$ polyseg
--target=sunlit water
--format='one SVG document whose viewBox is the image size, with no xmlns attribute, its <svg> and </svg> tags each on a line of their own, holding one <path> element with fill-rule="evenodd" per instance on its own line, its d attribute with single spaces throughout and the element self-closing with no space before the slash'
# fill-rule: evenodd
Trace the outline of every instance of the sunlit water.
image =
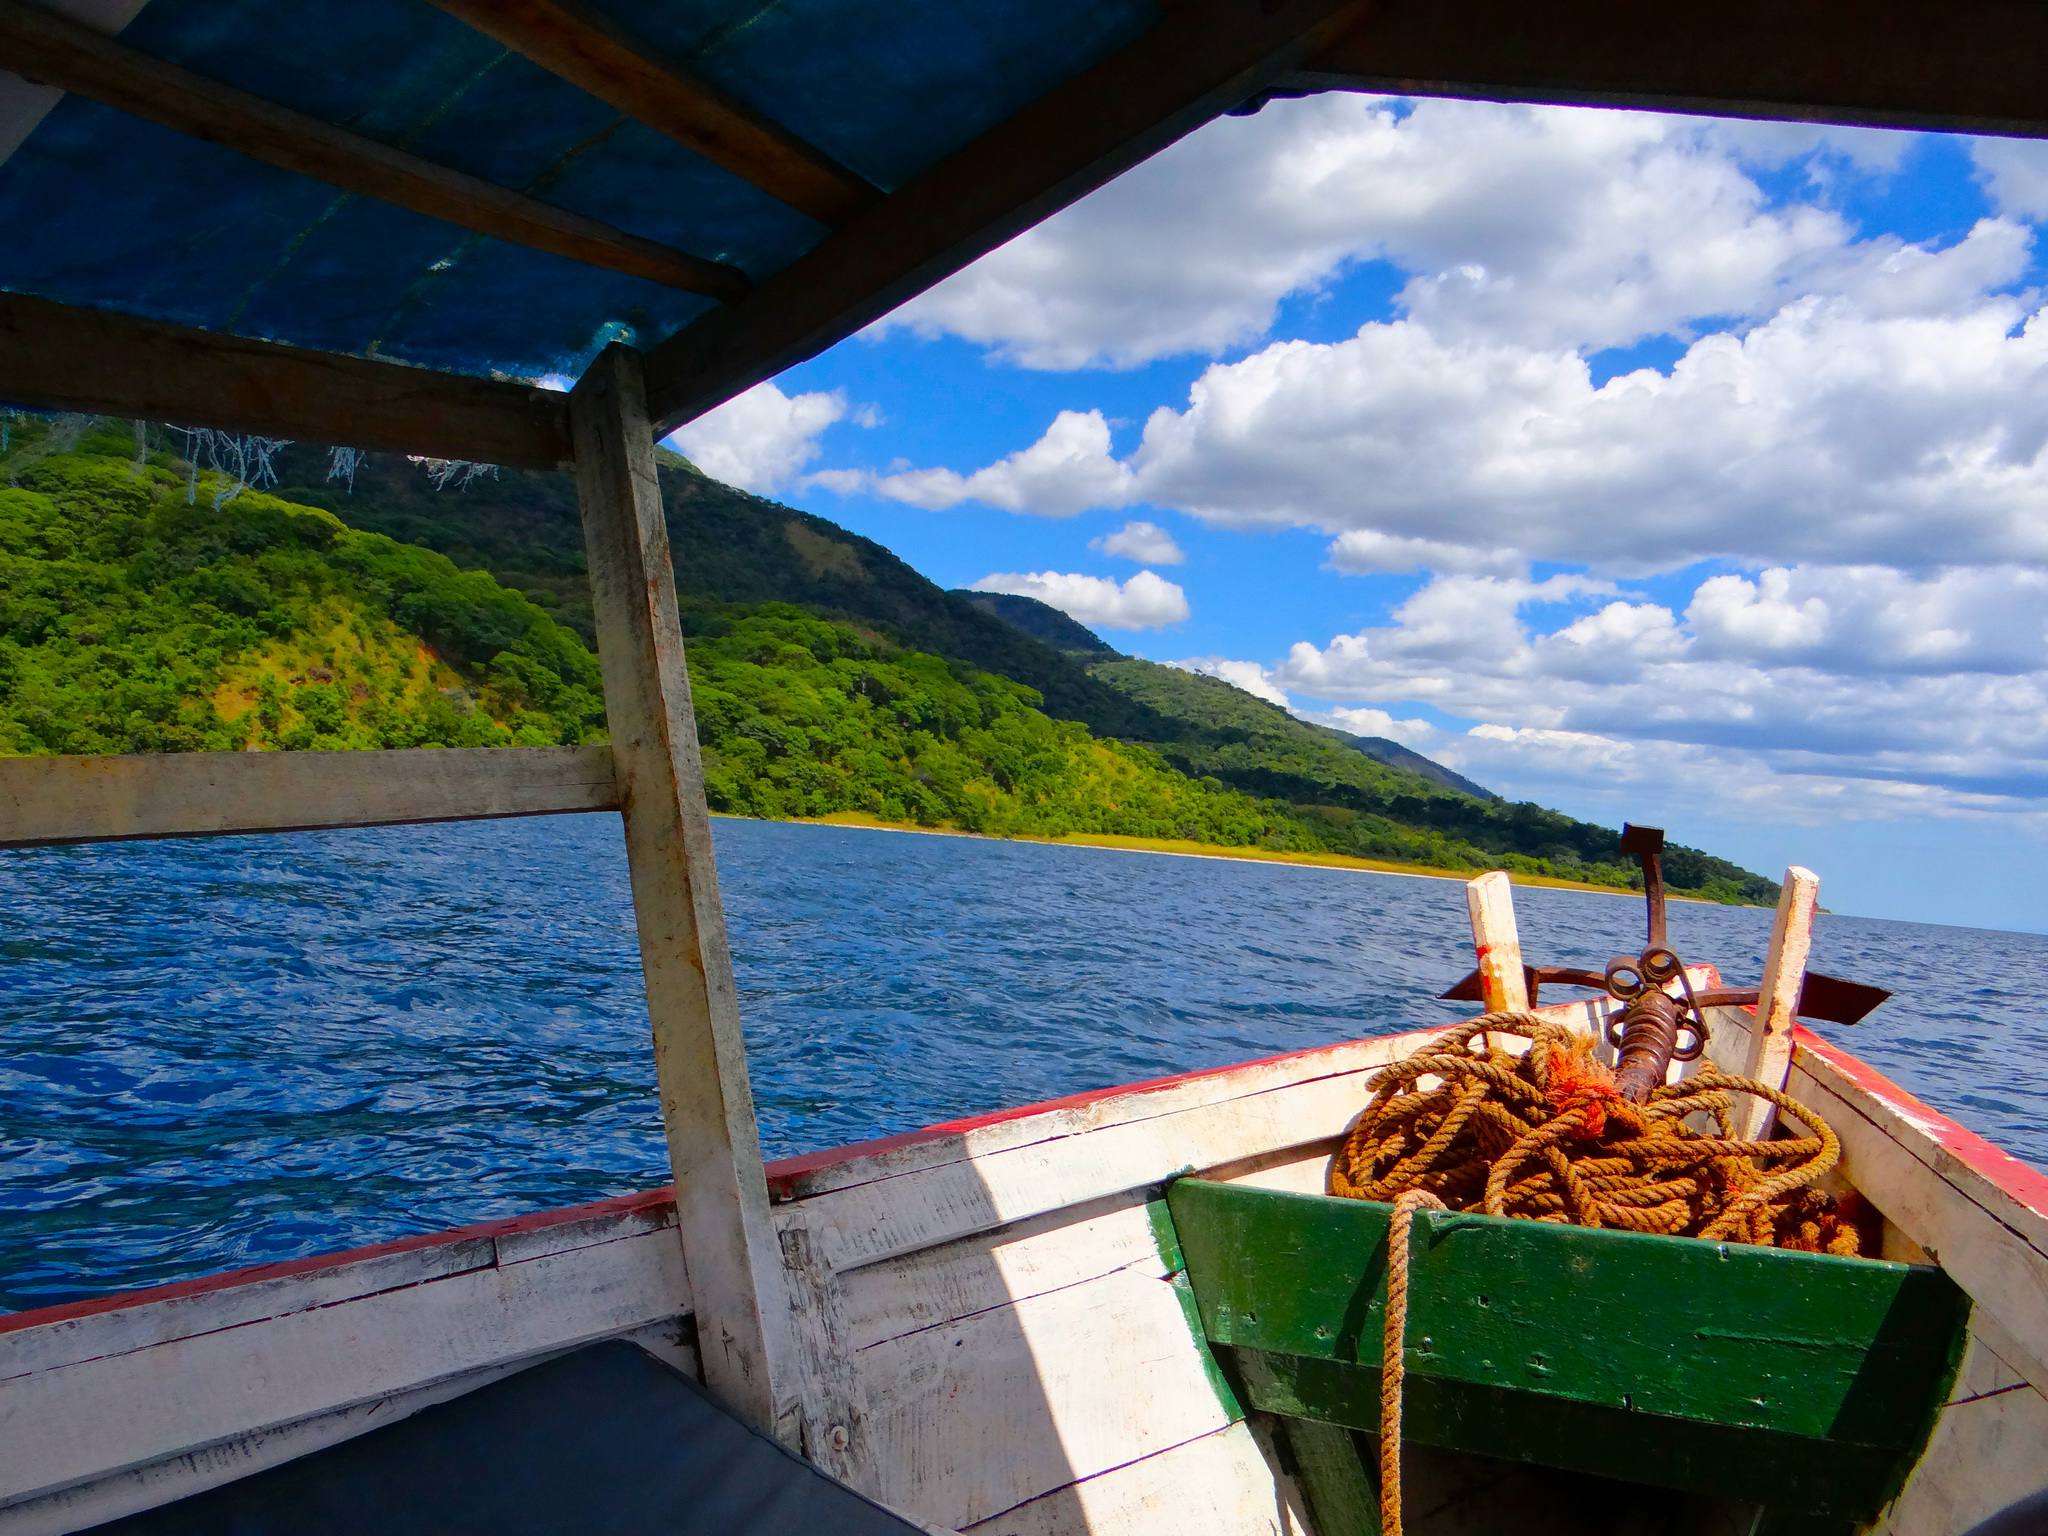
<svg viewBox="0 0 2048 1536">
<path fill-rule="evenodd" d="M 590 817 L 0 853 L 0 1307 L 19 1308 L 633 1191 L 667 1179 L 618 820 Z M 963 1114 L 1454 1017 L 1431 996 L 1471 965 L 1462 889 L 1456 882 L 818 827 L 721 821 L 717 841 L 762 1133 L 769 1156 L 863 1139 Z M 1847 1043 L 1924 1097 L 2037 1165 L 2048 1165 L 2048 1035 L 2037 1004 L 2048 938 L 1829 916 L 1821 921 L 1814 965 L 1898 992 Z M 1518 890 L 1524 949 L 1545 962 L 1595 964 L 1640 940 L 1640 906 L 1611 896 Z M 1680 952 L 1753 981 L 1768 934 L 1768 912 L 1679 904 L 1670 923 Z"/>
</svg>

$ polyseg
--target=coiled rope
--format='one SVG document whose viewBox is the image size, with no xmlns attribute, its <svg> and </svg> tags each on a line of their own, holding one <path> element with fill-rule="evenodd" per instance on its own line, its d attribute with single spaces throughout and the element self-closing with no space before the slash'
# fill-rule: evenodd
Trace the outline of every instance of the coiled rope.
<svg viewBox="0 0 2048 1536">
<path fill-rule="evenodd" d="M 1332 1161 L 1328 1187 L 1334 1195 L 1393 1203 L 1381 1368 L 1380 1517 L 1386 1536 L 1401 1536 L 1400 1455 L 1410 1229 L 1418 1211 L 1429 1208 L 1853 1255 L 1860 1251 L 1859 1229 L 1831 1198 L 1809 1187 L 1841 1157 L 1838 1137 L 1817 1116 L 1775 1088 L 1704 1065 L 1689 1078 L 1657 1087 L 1643 1105 L 1619 1097 L 1611 1070 L 1594 1056 L 1592 1038 L 1530 1012 L 1500 1011 L 1461 1023 L 1368 1080 L 1373 1095 Z M 1735 1134 L 1735 1112 L 1743 1096 L 1768 1100 L 1806 1132 L 1759 1141 Z M 1527 1040 L 1522 1054 L 1500 1048 L 1501 1036 Z"/>
</svg>

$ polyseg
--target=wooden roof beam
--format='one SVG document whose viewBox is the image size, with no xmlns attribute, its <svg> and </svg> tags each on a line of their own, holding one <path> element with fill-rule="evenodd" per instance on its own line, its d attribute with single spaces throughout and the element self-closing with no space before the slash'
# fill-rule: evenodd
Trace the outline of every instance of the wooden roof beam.
<svg viewBox="0 0 2048 1536">
<path fill-rule="evenodd" d="M 0 294 L 0 400 L 43 409 L 82 411 L 537 469 L 556 468 L 570 460 L 566 396 L 534 387 L 297 348 L 70 306 L 24 295 Z"/>
<path fill-rule="evenodd" d="M 708 82 L 653 57 L 606 18 L 574 0 L 432 0 L 441 9 L 564 80 L 827 225 L 837 227 L 881 195 L 875 187 L 828 156 Z"/>
<path fill-rule="evenodd" d="M 749 291 L 749 279 L 736 267 L 685 253 L 399 149 L 172 65 L 24 0 L 0 0 L 0 67 L 359 195 L 379 199 L 481 234 L 691 292 L 729 300 Z"/>
<path fill-rule="evenodd" d="M 916 294 L 1298 67 L 1365 10 L 1364 0 L 1182 0 L 1145 34 L 1107 60 L 1046 94 L 865 212 L 743 299 L 700 318 L 648 352 L 646 370 L 651 413 L 661 434 L 853 333 Z"/>
<path fill-rule="evenodd" d="M 2029 136 L 2048 136 L 2048 8 L 2031 0 L 1723 0 L 1713 3 L 1642 4 L 1640 0 L 1559 0 L 1535 10 L 1521 0 L 1382 0 L 1365 20 L 1326 46 L 1285 87 L 1301 90 L 1352 89 L 1405 94 L 1623 107 L 1729 116 Z"/>
</svg>

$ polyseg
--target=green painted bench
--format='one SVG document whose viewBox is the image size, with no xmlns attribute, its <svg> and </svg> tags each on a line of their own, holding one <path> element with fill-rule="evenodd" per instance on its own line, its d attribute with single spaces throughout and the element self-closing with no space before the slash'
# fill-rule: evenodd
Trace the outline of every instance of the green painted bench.
<svg viewBox="0 0 2048 1536">
<path fill-rule="evenodd" d="M 1846 1526 L 1872 1518 L 1897 1492 L 1927 1439 L 1961 1357 L 1968 1299 L 1939 1268 L 1430 1211 L 1414 1227 L 1403 1427 L 1410 1442 L 1722 1497 Z M 1170 1185 L 1166 1201 L 1204 1336 L 1247 1407 L 1298 1421 L 1376 1432 L 1389 1206 L 1188 1179 Z"/>
</svg>

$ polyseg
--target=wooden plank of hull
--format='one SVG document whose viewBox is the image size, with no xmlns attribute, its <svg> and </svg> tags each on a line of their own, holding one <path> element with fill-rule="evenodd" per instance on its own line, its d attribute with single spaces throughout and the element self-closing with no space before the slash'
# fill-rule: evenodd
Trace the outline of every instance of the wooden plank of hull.
<svg viewBox="0 0 2048 1536">
<path fill-rule="evenodd" d="M 1909 1536 L 1965 1532 L 2048 1486 L 2040 1460 L 2041 1447 L 2048 1446 L 2048 1401 L 1979 1334 L 1973 1334 L 1956 1383 L 1926 1451 L 1902 1495 L 1875 1529 L 1874 1536 Z"/>
<path fill-rule="evenodd" d="M 1105 1277 L 902 1336 L 862 1352 L 861 1374 L 868 1402 L 874 1492 L 883 1502 L 948 1527 L 966 1527 L 1085 1478 L 1214 1432 L 1242 1415 L 1219 1397 L 1206 1356 L 1194 1345 L 1179 1294 L 1169 1281 L 1132 1270 L 1119 1270 Z"/>
<path fill-rule="evenodd" d="M 996 1152 L 1088 1132 L 1311 1080 L 1372 1069 L 1432 1038 L 1455 1021 L 1449 1017 L 1425 1027 L 1085 1092 L 935 1125 L 889 1137 L 780 1160 L 770 1167 L 770 1189 L 777 1201 L 792 1201 L 936 1168 Z M 1603 997 L 1540 1005 L 1535 1013 L 1595 1032 L 1615 1006 Z M 1721 978 L 1713 966 L 1687 967 L 1695 988 L 1719 987 Z"/>
<path fill-rule="evenodd" d="M 282 1283 L 258 1282 L 42 1322 L 0 1333 L 0 1360 L 10 1363 L 0 1389 L 0 1531 L 18 1502 L 484 1369 L 638 1329 L 677 1322 L 690 1308 L 687 1274 L 669 1222 L 627 1210 L 599 1226 L 610 1237 L 538 1256 L 468 1268 L 478 1238 L 369 1257 L 341 1273 L 313 1272 Z M 333 1298 L 354 1286 L 360 1293 L 342 1302 Z"/>
<path fill-rule="evenodd" d="M 924 1138 L 900 1138 L 832 1160 L 802 1159 L 778 1166 L 774 1185 L 784 1192 L 800 1189 L 818 1259 L 833 1271 L 848 1270 L 1164 1180 L 1190 1168 L 1210 1168 L 1291 1148 L 1321 1146 L 1364 1106 L 1360 1077 L 1409 1053 L 1439 1033 L 1433 1029 L 1366 1040 L 1039 1106 Z M 1554 1005 L 1537 1012 L 1576 1023 L 1604 1016 L 1598 1002 Z"/>
<path fill-rule="evenodd" d="M 1156 1183 L 1185 1170 L 1290 1145 L 1349 1119 L 1363 1103 L 1358 1078 L 1428 1037 L 1399 1037 L 1350 1053 L 1350 1071 L 1338 1076 L 1321 1075 L 1126 1123 L 1074 1130 L 1055 1139 L 988 1152 L 914 1175 L 814 1196 L 805 1201 L 820 1260 L 837 1273 L 1084 1202 Z"/>
<path fill-rule="evenodd" d="M 1323 1077 L 1352 1074 L 1384 1063 L 1389 1042 L 1421 1043 L 1433 1034 L 1429 1029 L 1294 1052 L 1259 1060 L 1082 1093 L 938 1125 L 903 1134 L 778 1161 L 771 1170 L 771 1189 L 777 1201 L 804 1201 L 825 1194 L 930 1171 L 969 1159 L 1145 1119 L 1163 1117 L 1181 1110 Z"/>
<path fill-rule="evenodd" d="M 0 758 L 0 847 L 27 847 L 94 841 L 325 829 L 610 810 L 618 806 L 611 749 L 602 745 L 568 747 L 309 752 L 239 752 Z"/>
<path fill-rule="evenodd" d="M 675 1226 L 673 1193 L 665 1189 L 552 1211 L 415 1236 L 337 1254 L 323 1255 L 0 1316 L 0 1383 L 12 1377 L 334 1305 L 478 1269 L 587 1248 Z"/>
<path fill-rule="evenodd" d="M 1968 1291 L 1979 1310 L 1979 1330 L 1991 1329 L 2003 1354 L 2037 1390 L 2048 1392 L 2048 1180 L 1914 1099 L 1880 1075 L 1802 1028 L 1798 1032 L 1790 1093 L 1824 1117 L 1842 1139 L 1844 1172 L 1859 1190 Z"/>
<path fill-rule="evenodd" d="M 1126 1267 L 1162 1279 L 1166 1273 L 1147 1202 L 1135 1197 L 1118 1197 L 1115 1201 L 1065 1209 L 1042 1218 L 854 1270 L 840 1277 L 845 1347 L 858 1352 L 915 1331 L 1103 1277 Z"/>
<path fill-rule="evenodd" d="M 1076 1536 L 1086 1532 L 1170 1533 L 1174 1536 L 1313 1536 L 1299 1493 L 1285 1480 L 1278 1481 L 1247 1423 L 1234 1423 L 1201 1437 L 1052 1491 L 970 1527 L 973 1536 Z M 1318 1536 L 1341 1536 L 1327 1529 Z"/>
</svg>

